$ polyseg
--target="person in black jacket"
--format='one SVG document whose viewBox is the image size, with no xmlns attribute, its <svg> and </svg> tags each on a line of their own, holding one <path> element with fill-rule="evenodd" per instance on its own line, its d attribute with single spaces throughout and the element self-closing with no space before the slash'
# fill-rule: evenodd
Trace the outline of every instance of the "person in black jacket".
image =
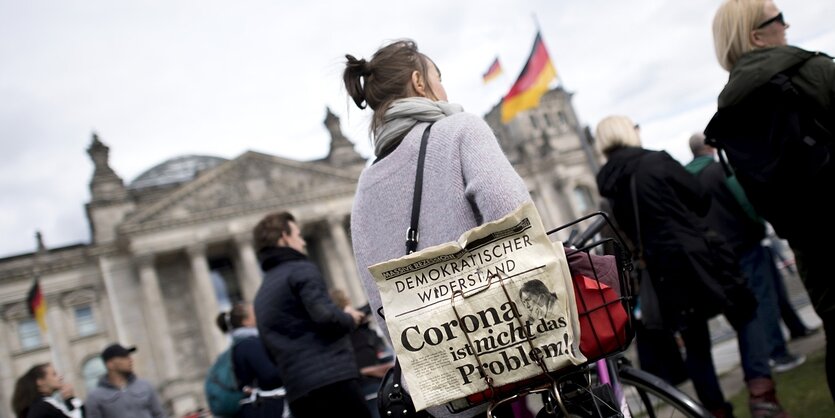
<svg viewBox="0 0 835 418">
<path fill-rule="evenodd" d="M 48 363 L 34 365 L 22 376 L 16 382 L 12 400 L 12 408 L 18 418 L 80 418 L 84 416 L 82 403 L 74 397 L 74 391 L 71 385 L 64 383 L 62 377 L 57 374 L 53 366 Z M 51 396 L 59 390 L 64 403 Z"/>
<path fill-rule="evenodd" d="M 626 116 L 610 116 L 600 121 L 596 130 L 596 145 L 608 160 L 597 174 L 598 188 L 602 196 L 608 198 L 617 223 L 639 250 L 657 294 L 663 324 L 666 329 L 680 332 L 686 348 L 686 365 L 700 401 L 717 417 L 732 416 L 732 407 L 725 399 L 717 378 L 712 358 L 708 319 L 723 312 L 737 332 L 743 372 L 749 391 L 752 417 L 788 417 L 776 399 L 776 391 L 768 361 L 767 342 L 761 325 L 756 319 L 756 301 L 739 270 L 735 257 L 720 236 L 708 228 L 703 217 L 707 214 L 711 200 L 694 176 L 664 151 L 653 151 L 642 148 L 636 125 Z"/>
<path fill-rule="evenodd" d="M 728 81 L 719 95 L 717 105 L 719 112 L 736 109 L 755 108 L 757 112 L 748 119 L 758 122 L 749 124 L 737 119 L 730 120 L 725 127 L 707 125 L 707 136 L 722 137 L 726 130 L 744 132 L 745 144 L 762 144 L 749 154 L 750 164 L 759 170 L 745 173 L 737 169 L 737 175 L 754 207 L 771 225 L 779 236 L 787 240 L 795 257 L 797 269 L 816 313 L 821 319 L 826 339 L 826 376 L 831 396 L 835 402 L 835 284 L 833 279 L 831 260 L 835 246 L 830 238 L 835 234 L 835 204 L 831 192 L 835 183 L 835 64 L 832 57 L 819 51 L 807 51 L 788 44 L 787 35 L 789 23 L 773 0 L 724 0 L 715 13 L 712 28 L 716 56 L 721 67 L 729 73 Z M 779 76 L 787 76 L 803 108 L 796 116 L 812 123 L 801 123 L 773 117 L 767 113 L 786 101 L 782 95 L 778 104 L 775 99 L 765 101 L 758 97 L 761 88 Z M 772 169 L 779 162 L 786 164 L 773 178 L 763 181 L 756 176 Z M 796 125 L 804 130 L 791 141 L 781 141 L 783 133 L 794 131 Z"/>
<path fill-rule="evenodd" d="M 239 388 L 250 396 L 242 404 L 235 418 L 262 418 L 283 417 L 285 392 L 282 379 L 278 369 L 270 357 L 258 334 L 256 326 L 256 319 L 252 305 L 243 303 L 239 303 L 234 305 L 230 311 L 220 313 L 216 319 L 217 326 L 225 333 L 231 333 L 232 340 L 232 357 L 234 372 Z"/>
<path fill-rule="evenodd" d="M 257 293 L 254 303 L 258 331 L 279 369 L 284 381 L 291 413 L 298 418 L 335 416 L 370 417 L 359 383 L 359 375 L 350 340 L 350 332 L 362 321 L 364 315 L 349 305 L 340 310 L 329 297 L 324 280 L 319 270 L 306 256 L 306 243 L 293 216 L 286 212 L 268 214 L 253 229 L 254 240 L 264 277 L 263 282 Z"/>
</svg>

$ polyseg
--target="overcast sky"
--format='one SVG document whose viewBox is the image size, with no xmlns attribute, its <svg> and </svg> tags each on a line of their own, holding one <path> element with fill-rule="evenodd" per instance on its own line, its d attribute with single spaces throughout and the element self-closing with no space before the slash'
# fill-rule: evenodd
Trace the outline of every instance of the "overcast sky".
<svg viewBox="0 0 835 418">
<path fill-rule="evenodd" d="M 710 25 L 719 0 L 659 1 L 462 0 L 384 1 L 291 1 L 261 0 L 229 1 L 87 1 L 0 0 L 0 257 L 34 251 L 34 231 L 41 230 L 48 248 L 90 241 L 85 211 L 93 165 L 86 153 L 94 130 L 110 149 L 110 165 L 127 184 L 153 165 L 182 154 L 198 154 L 234 158 L 248 149 L 300 160 L 321 158 L 328 152 L 329 136 L 322 123 L 328 106 L 342 119 L 343 130 L 364 156 L 370 154 L 367 126 L 370 114 L 352 106 L 340 83 L 345 53 L 368 59 L 379 46 L 396 38 L 411 37 L 440 67 L 448 97 L 479 116 L 490 110 L 515 80 L 531 48 L 537 21 L 563 86 L 574 94 L 574 104 L 582 122 L 592 127 L 607 114 L 627 114 L 640 124 L 646 147 L 665 150 L 684 163 L 690 158 L 686 143 L 690 133 L 703 128 L 715 109 L 715 100 L 727 77 L 714 58 Z M 778 1 L 789 23 L 789 43 L 835 54 L 835 0 Z M 505 75 L 483 86 L 481 75 L 498 55 Z"/>
</svg>

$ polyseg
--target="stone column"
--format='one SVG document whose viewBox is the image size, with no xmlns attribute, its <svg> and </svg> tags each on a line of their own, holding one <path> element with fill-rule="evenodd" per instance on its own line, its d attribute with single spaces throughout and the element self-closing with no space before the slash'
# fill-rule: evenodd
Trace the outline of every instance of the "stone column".
<svg viewBox="0 0 835 418">
<path fill-rule="evenodd" d="M 175 347 L 170 333 L 168 317 L 165 309 L 166 305 L 160 288 L 158 276 L 154 264 L 154 254 L 144 254 L 136 258 L 144 302 L 143 306 L 148 334 L 153 344 L 152 352 L 156 365 L 157 373 L 166 380 L 176 379 L 179 375 L 178 366 L 175 359 Z"/>
<path fill-rule="evenodd" d="M 219 307 L 214 287 L 211 280 L 209 268 L 205 253 L 206 249 L 205 243 L 188 246 L 187 251 L 190 261 L 192 273 L 192 285 L 193 295 L 200 325 L 209 357 L 213 359 L 226 348 L 227 343 L 226 339 L 214 322 L 219 312 Z"/>
<path fill-rule="evenodd" d="M 251 234 L 240 234 L 235 236 L 235 242 L 238 253 L 238 258 L 240 265 L 238 270 L 239 274 L 239 281 L 244 299 L 249 302 L 253 302 L 258 289 L 262 281 L 262 276 L 261 271 L 253 245 Z"/>
<path fill-rule="evenodd" d="M 66 321 L 70 318 L 74 318 L 74 312 L 68 315 L 59 301 L 50 297 L 47 301 L 47 332 L 54 362 L 56 362 L 56 369 L 61 373 L 68 377 L 70 381 L 74 381 L 77 375 L 76 371 L 77 367 L 75 360 L 72 355 L 72 350 L 70 349 L 69 338 L 66 331 L 68 328 Z"/>
<path fill-rule="evenodd" d="M 532 173 L 539 192 L 541 206 L 538 207 L 540 211 L 540 215 L 546 230 L 564 224 L 560 211 L 558 199 L 565 197 L 555 196 L 555 191 L 550 180 L 540 172 Z"/>
<path fill-rule="evenodd" d="M 116 289 L 110 269 L 110 262 L 104 257 L 99 257 L 99 267 L 107 296 L 108 304 L 111 314 L 112 323 L 115 328 L 116 340 L 123 344 L 128 344 L 130 340 L 127 339 L 127 333 L 125 329 L 124 320 L 119 305 L 119 300 Z"/>
<path fill-rule="evenodd" d="M 18 377 L 15 370 L 12 370 L 13 364 L 11 356 L 12 348 L 9 343 L 14 336 L 11 332 L 5 317 L 0 317 L 0 335 L 4 336 L 0 341 L 0 371 L 0 399 L 4 400 L 0 406 L 0 416 L 5 417 L 13 417 L 10 406 L 12 395 L 14 390 L 15 382 Z"/>
<path fill-rule="evenodd" d="M 331 237 L 333 240 L 338 259 L 337 262 L 341 274 L 335 275 L 334 280 L 339 280 L 340 278 L 345 281 L 346 289 L 355 307 L 366 304 L 367 299 L 358 275 L 357 269 L 347 234 L 344 228 L 344 216 L 339 215 L 330 217 L 327 220 Z"/>
</svg>

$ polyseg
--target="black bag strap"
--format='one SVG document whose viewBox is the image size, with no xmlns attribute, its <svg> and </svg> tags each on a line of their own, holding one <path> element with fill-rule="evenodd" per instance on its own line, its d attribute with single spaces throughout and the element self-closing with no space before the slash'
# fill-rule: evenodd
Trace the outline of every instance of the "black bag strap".
<svg viewBox="0 0 835 418">
<path fill-rule="evenodd" d="M 425 160 L 425 155 L 431 128 L 434 122 L 431 122 L 426 128 L 422 136 L 418 157 L 415 179 L 414 195 L 411 216 L 410 226 L 407 230 L 406 249 L 406 253 L 410 254 L 416 251 L 419 239 L 419 234 L 418 230 L 421 201 L 423 185 L 423 175 Z M 380 397 L 386 397 L 391 401 L 403 403 L 402 415 L 398 409 L 396 416 L 404 415 L 408 413 L 422 417 L 430 415 L 424 411 L 416 414 L 410 398 L 406 396 L 405 391 L 402 386 L 402 370 L 399 361 L 395 355 L 395 363 L 391 371 L 393 384 L 392 393 L 378 393 L 378 403 L 382 398 Z M 377 312 L 384 320 L 385 318 L 381 307 Z M 387 411 L 389 416 L 393 411 Z"/>
<path fill-rule="evenodd" d="M 431 122 L 426 128 L 422 135 L 419 151 L 415 179 L 415 186 L 411 216 L 410 226 L 407 230 L 406 247 L 406 254 L 410 254 L 416 251 L 419 239 L 419 235 L 418 228 L 423 185 L 423 174 L 425 162 L 425 155 L 431 128 L 434 122 Z M 385 320 L 382 306 L 377 311 L 378 315 Z M 399 367 L 399 363 L 396 363 L 396 367 Z"/>
<path fill-rule="evenodd" d="M 416 251 L 419 239 L 419 235 L 418 228 L 423 185 L 423 175 L 426 149 L 431 128 L 434 122 L 428 125 L 423 133 L 420 146 L 418 157 L 415 180 L 413 204 L 412 206 L 410 227 L 407 229 L 406 248 L 406 253 L 410 254 Z"/>
</svg>

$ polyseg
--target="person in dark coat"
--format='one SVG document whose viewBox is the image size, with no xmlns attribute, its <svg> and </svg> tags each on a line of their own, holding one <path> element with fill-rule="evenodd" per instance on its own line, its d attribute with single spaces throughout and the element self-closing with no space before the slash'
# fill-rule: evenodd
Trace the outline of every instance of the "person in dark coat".
<svg viewBox="0 0 835 418">
<path fill-rule="evenodd" d="M 230 311 L 220 313 L 216 319 L 216 323 L 223 333 L 231 333 L 232 341 L 232 354 L 233 368 L 239 389 L 250 396 L 244 400 L 235 418 L 265 418 L 282 417 L 284 409 L 284 400 L 286 392 L 283 387 L 283 381 L 277 367 L 270 357 L 258 334 L 256 326 L 256 319 L 252 305 L 243 303 L 239 303 L 234 305 Z"/>
<path fill-rule="evenodd" d="M 770 349 L 769 353 L 773 371 L 778 373 L 790 370 L 805 362 L 805 356 L 790 353 L 781 329 L 777 289 L 778 282 L 781 278 L 770 249 L 761 244 L 766 235 L 766 226 L 749 202 L 744 191 L 735 176 L 727 176 L 722 166 L 715 160 L 716 150 L 705 142 L 704 133 L 698 132 L 691 136 L 689 143 L 694 159 L 685 166 L 686 170 L 696 176 L 702 186 L 713 199 L 706 219 L 710 226 L 721 234 L 733 251 L 739 261 L 739 265 L 758 301 L 757 316 L 763 326 Z"/>
<path fill-rule="evenodd" d="M 732 416 L 732 407 L 725 399 L 717 378 L 712 358 L 708 319 L 723 312 L 737 332 L 742 366 L 751 397 L 752 417 L 775 416 L 786 417 L 776 398 L 776 392 L 768 362 L 767 345 L 761 324 L 755 321 L 756 300 L 739 272 L 734 256 L 721 238 L 707 227 L 703 218 L 707 213 L 711 201 L 694 176 L 664 151 L 653 151 L 642 148 L 636 124 L 624 116 L 608 116 L 597 125 L 596 145 L 608 160 L 596 176 L 600 195 L 609 199 L 615 218 L 621 228 L 639 249 L 657 295 L 663 324 L 668 330 L 680 332 L 686 348 L 686 365 L 700 401 L 717 417 Z M 763 415 L 766 408 L 773 414 Z"/>
<path fill-rule="evenodd" d="M 62 378 L 50 363 L 34 365 L 22 376 L 17 380 L 12 399 L 12 408 L 17 418 L 84 418 L 84 411 L 81 401 L 75 398 L 72 386 L 63 382 Z M 56 392 L 60 392 L 62 402 L 52 396 Z"/>
<path fill-rule="evenodd" d="M 283 379 L 291 412 L 296 418 L 336 416 L 370 417 L 359 383 L 359 375 L 350 340 L 350 333 L 365 316 L 350 306 L 339 309 L 329 297 L 323 277 L 317 267 L 307 258 L 305 241 L 293 216 L 286 212 L 268 214 L 254 227 L 253 234 L 264 278 L 255 298 L 254 305 L 259 334 L 278 367 Z"/>
<path fill-rule="evenodd" d="M 772 226 L 777 234 L 787 240 L 795 257 L 798 272 L 817 315 L 821 318 L 826 338 L 826 376 L 831 396 L 835 402 L 835 322 L 835 282 L 833 278 L 831 261 L 835 246 L 830 238 L 835 234 L 835 201 L 831 197 L 835 178 L 835 84 L 835 64 L 832 57 L 819 51 L 808 51 L 788 44 L 786 36 L 789 26 L 784 15 L 772 0 L 725 0 L 718 9 L 713 20 L 713 35 L 716 56 L 721 67 L 729 73 L 728 81 L 719 96 L 717 104 L 720 111 L 744 102 L 777 75 L 789 73 L 791 83 L 804 105 L 803 116 L 814 117 L 814 125 L 827 133 L 805 131 L 802 141 L 807 145 L 816 145 L 815 152 L 806 155 L 816 157 L 823 165 L 806 164 L 794 166 L 766 184 L 738 173 L 739 179 L 754 207 Z M 770 120 L 764 115 L 761 125 L 744 127 L 762 136 L 763 147 L 770 147 L 769 138 L 759 128 L 781 127 L 791 122 Z M 757 165 L 764 168 L 772 165 L 778 157 L 788 159 L 798 156 L 791 153 L 770 153 Z M 715 131 L 708 136 L 717 136 Z"/>
</svg>

